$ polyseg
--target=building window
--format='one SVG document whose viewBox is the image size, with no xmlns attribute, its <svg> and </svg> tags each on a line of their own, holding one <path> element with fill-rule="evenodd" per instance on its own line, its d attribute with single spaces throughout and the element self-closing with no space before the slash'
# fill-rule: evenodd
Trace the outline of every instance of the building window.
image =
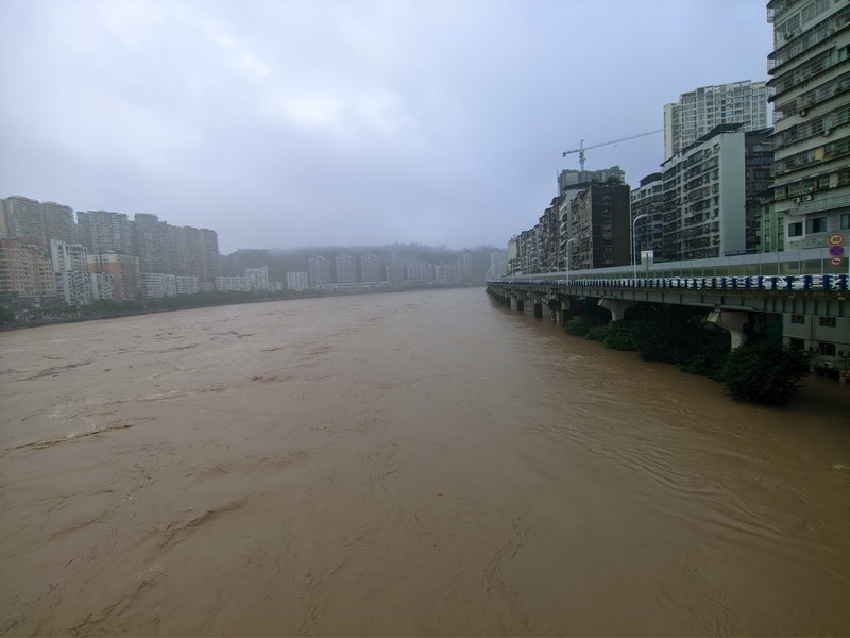
<svg viewBox="0 0 850 638">
<path fill-rule="evenodd" d="M 820 355 L 829 356 L 835 356 L 836 350 L 834 343 L 819 342 L 818 351 Z"/>
<path fill-rule="evenodd" d="M 840 215 L 840 230 L 850 230 L 850 213 Z"/>
<path fill-rule="evenodd" d="M 788 223 L 788 228 L 787 237 L 796 237 L 802 235 L 802 222 Z"/>
<path fill-rule="evenodd" d="M 816 233 L 827 232 L 827 217 L 819 217 L 821 218 L 806 219 L 806 234 Z"/>
<path fill-rule="evenodd" d="M 790 320 L 792 324 L 805 324 L 805 315 L 799 314 L 792 314 L 791 316 L 791 320 Z"/>
<path fill-rule="evenodd" d="M 819 326 L 832 327 L 836 327 L 836 317 L 819 317 Z"/>
<path fill-rule="evenodd" d="M 805 348 L 805 343 L 803 339 L 790 338 L 788 343 L 789 349 L 796 351 L 803 351 Z"/>
</svg>

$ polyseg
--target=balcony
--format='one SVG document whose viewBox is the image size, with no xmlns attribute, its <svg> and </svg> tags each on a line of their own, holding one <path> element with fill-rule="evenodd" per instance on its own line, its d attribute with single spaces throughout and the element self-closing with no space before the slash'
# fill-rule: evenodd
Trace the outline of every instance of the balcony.
<svg viewBox="0 0 850 638">
<path fill-rule="evenodd" d="M 850 206 L 850 194 L 829 197 L 825 197 L 816 195 L 808 195 L 790 199 L 791 206 L 786 213 L 797 215 L 806 215 L 814 213 L 824 212 L 835 209 Z"/>
</svg>

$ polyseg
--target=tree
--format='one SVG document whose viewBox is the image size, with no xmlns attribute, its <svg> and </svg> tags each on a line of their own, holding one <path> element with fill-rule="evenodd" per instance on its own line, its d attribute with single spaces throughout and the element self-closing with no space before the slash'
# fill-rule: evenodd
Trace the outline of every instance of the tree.
<svg viewBox="0 0 850 638">
<path fill-rule="evenodd" d="M 799 387 L 799 381 L 809 373 L 809 352 L 794 350 L 786 346 L 781 348 L 771 347 L 763 342 L 757 342 L 752 345 L 740 347 L 730 352 L 718 375 L 725 383 L 727 392 L 733 399 L 769 404 L 786 405 Z"/>
<path fill-rule="evenodd" d="M 4 306 L 0 306 L 0 325 L 8 325 L 15 324 L 17 321 L 14 312 L 9 308 Z"/>
</svg>

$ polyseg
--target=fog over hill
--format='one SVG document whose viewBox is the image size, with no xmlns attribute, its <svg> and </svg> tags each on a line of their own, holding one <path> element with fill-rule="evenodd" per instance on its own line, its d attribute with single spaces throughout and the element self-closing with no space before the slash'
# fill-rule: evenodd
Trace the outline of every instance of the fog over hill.
<svg viewBox="0 0 850 638">
<path fill-rule="evenodd" d="M 307 271 L 310 257 L 322 256 L 332 260 L 339 254 L 348 254 L 357 257 L 366 254 L 375 254 L 381 259 L 381 266 L 415 264 L 456 264 L 459 257 L 465 253 L 471 255 L 473 267 L 473 281 L 483 283 L 491 264 L 491 253 L 505 249 L 491 246 L 482 246 L 457 250 L 448 249 L 444 246 L 435 247 L 417 243 L 402 244 L 396 243 L 390 245 L 378 246 L 337 246 L 307 247 L 287 249 L 241 249 L 221 257 L 222 275 L 236 275 L 248 268 L 255 268 L 265 265 L 269 266 L 269 277 L 273 280 L 285 280 L 287 271 Z"/>
</svg>

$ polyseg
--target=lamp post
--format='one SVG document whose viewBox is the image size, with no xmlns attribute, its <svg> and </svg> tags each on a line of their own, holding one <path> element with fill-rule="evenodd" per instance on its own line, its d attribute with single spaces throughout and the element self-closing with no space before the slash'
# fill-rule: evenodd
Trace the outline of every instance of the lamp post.
<svg viewBox="0 0 850 638">
<path fill-rule="evenodd" d="M 647 213 L 638 215 L 632 220 L 631 225 L 632 251 L 633 273 L 633 279 L 636 279 L 637 272 L 636 263 L 636 256 L 635 233 L 635 223 L 640 220 L 649 217 Z"/>
<path fill-rule="evenodd" d="M 566 254 L 565 271 L 567 284 L 569 280 L 570 258 L 570 243 L 577 241 L 576 236 L 567 240 L 566 245 Z"/>
</svg>

